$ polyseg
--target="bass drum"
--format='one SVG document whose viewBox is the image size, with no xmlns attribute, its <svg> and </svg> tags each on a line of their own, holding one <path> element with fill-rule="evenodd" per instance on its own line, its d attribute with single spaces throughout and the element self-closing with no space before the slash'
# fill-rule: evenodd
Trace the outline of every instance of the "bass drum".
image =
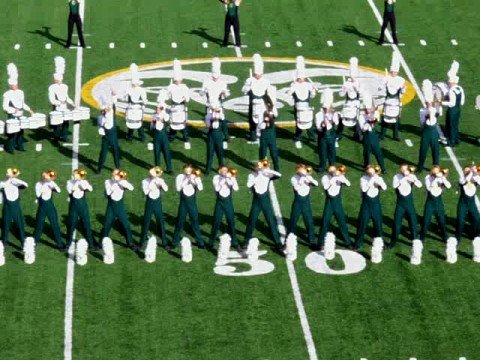
<svg viewBox="0 0 480 360">
<path fill-rule="evenodd" d="M 6 133 L 8 134 L 12 134 L 17 133 L 21 131 L 20 120 L 16 119 L 10 119 L 6 121 Z"/>
<path fill-rule="evenodd" d="M 128 107 L 126 110 L 126 124 L 128 129 L 137 129 L 141 128 L 143 119 L 143 109 L 140 107 Z"/>
<path fill-rule="evenodd" d="M 30 119 L 30 129 L 36 129 L 47 126 L 46 125 L 46 115 L 44 114 L 38 113 L 34 113 Z"/>
<path fill-rule="evenodd" d="M 50 125 L 55 126 L 63 124 L 64 118 L 63 113 L 59 111 L 53 111 L 49 113 L 49 121 Z"/>
<path fill-rule="evenodd" d="M 358 108 L 355 106 L 349 105 L 345 105 L 342 110 L 342 122 L 345 126 L 350 127 L 354 127 L 357 123 L 359 112 Z"/>
<path fill-rule="evenodd" d="M 400 111 L 401 107 L 398 105 L 390 105 L 386 104 L 384 108 L 383 114 L 384 120 L 387 123 L 395 123 L 397 122 L 399 117 L 400 117 Z"/>
<path fill-rule="evenodd" d="M 172 129 L 176 131 L 185 129 L 187 120 L 187 112 L 188 110 L 186 106 L 182 104 L 180 105 L 173 105 L 171 108 L 171 112 L 170 114 L 171 118 L 171 122 L 170 126 Z"/>
<path fill-rule="evenodd" d="M 311 128 L 313 124 L 313 119 L 314 115 L 313 108 L 307 107 L 309 108 L 303 108 L 297 109 L 297 127 L 302 130 L 306 130 Z"/>
</svg>

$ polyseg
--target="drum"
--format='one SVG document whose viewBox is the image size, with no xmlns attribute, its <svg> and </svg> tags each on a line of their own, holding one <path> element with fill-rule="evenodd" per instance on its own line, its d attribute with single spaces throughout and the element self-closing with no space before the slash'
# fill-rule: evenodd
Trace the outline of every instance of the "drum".
<svg viewBox="0 0 480 360">
<path fill-rule="evenodd" d="M 134 107 L 128 107 L 126 110 L 126 124 L 128 129 L 137 129 L 141 128 L 142 124 L 143 116 L 143 110 L 140 106 L 136 106 Z"/>
<path fill-rule="evenodd" d="M 387 123 L 395 123 L 397 122 L 400 115 L 400 106 L 398 105 L 390 105 L 386 104 L 384 108 L 383 114 L 384 116 L 384 121 Z"/>
<path fill-rule="evenodd" d="M 305 108 L 297 109 L 297 127 L 302 130 L 310 129 L 312 127 L 313 123 L 313 118 L 314 116 L 313 109 L 309 107 Z"/>
<path fill-rule="evenodd" d="M 187 113 L 188 109 L 183 105 L 175 105 L 171 107 L 171 123 L 170 127 L 174 130 L 182 130 L 185 128 L 187 119 Z"/>
<path fill-rule="evenodd" d="M 10 119 L 6 121 L 6 133 L 8 134 L 12 134 L 17 133 L 21 131 L 20 120 L 16 119 Z"/>
<path fill-rule="evenodd" d="M 5 132 L 5 123 L 4 121 L 0 121 L 0 135 L 3 135 Z"/>
<path fill-rule="evenodd" d="M 262 100 L 258 102 L 254 100 L 252 106 L 252 118 L 254 123 L 258 124 L 260 121 L 261 117 L 263 117 L 263 114 L 266 109 L 263 100 Z"/>
<path fill-rule="evenodd" d="M 58 111 L 53 111 L 49 113 L 49 117 L 50 125 L 56 126 L 59 125 L 63 124 L 64 118 L 63 113 Z"/>
<path fill-rule="evenodd" d="M 22 130 L 31 128 L 30 127 L 30 122 L 29 118 L 23 116 L 19 118 L 20 123 L 20 127 Z"/>
<path fill-rule="evenodd" d="M 63 120 L 66 121 L 72 121 L 73 119 L 73 111 L 67 110 L 66 111 L 62 111 L 63 116 Z"/>
<path fill-rule="evenodd" d="M 29 118 L 30 122 L 30 129 L 36 129 L 47 126 L 46 125 L 46 114 L 34 113 L 32 117 Z"/>
<path fill-rule="evenodd" d="M 78 107 L 72 111 L 72 120 L 74 121 L 78 121 L 89 120 L 90 118 L 90 108 L 86 107 Z M 143 112 L 142 115 L 143 117 Z"/>
</svg>

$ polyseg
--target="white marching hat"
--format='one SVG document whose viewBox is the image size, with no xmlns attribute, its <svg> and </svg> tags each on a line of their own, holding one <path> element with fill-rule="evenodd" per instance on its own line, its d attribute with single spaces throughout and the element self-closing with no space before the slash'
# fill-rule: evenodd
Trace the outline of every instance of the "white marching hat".
<svg viewBox="0 0 480 360">
<path fill-rule="evenodd" d="M 372 95 L 368 92 L 363 91 L 362 96 L 363 102 L 365 109 L 371 109 L 375 107 L 374 101 Z"/>
<path fill-rule="evenodd" d="M 178 59 L 174 59 L 173 64 L 173 80 L 176 81 L 181 81 L 182 79 L 182 68 L 181 63 Z"/>
<path fill-rule="evenodd" d="M 425 99 L 426 102 L 431 103 L 434 101 L 433 86 L 432 82 L 430 80 L 426 79 L 422 82 L 422 91 L 424 95 Z"/>
<path fill-rule="evenodd" d="M 334 98 L 332 89 L 328 88 L 327 88 L 322 92 L 321 99 L 321 103 L 323 108 L 330 108 L 333 104 L 333 102 Z"/>
<path fill-rule="evenodd" d="M 296 61 L 296 79 L 300 78 L 304 78 L 306 77 L 305 70 L 305 61 L 303 56 L 297 56 Z"/>
<path fill-rule="evenodd" d="M 11 63 L 10 62 L 7 66 L 8 81 L 8 85 L 18 85 L 18 70 L 15 64 Z"/>
<path fill-rule="evenodd" d="M 254 74 L 260 75 L 263 74 L 264 69 L 264 65 L 263 60 L 260 54 L 257 53 L 253 55 L 253 63 L 254 71 L 253 69 Z"/>
<path fill-rule="evenodd" d="M 399 72 L 400 68 L 400 55 L 397 51 L 393 51 L 392 55 L 392 59 L 391 64 L 390 71 L 397 72 Z"/>
<path fill-rule="evenodd" d="M 212 76 L 216 78 L 219 78 L 221 74 L 221 63 L 220 58 L 216 57 L 215 56 L 212 60 Z"/>
<path fill-rule="evenodd" d="M 354 57 L 353 57 L 349 59 L 350 65 L 350 76 L 351 78 L 355 78 L 358 77 L 358 58 Z"/>
<path fill-rule="evenodd" d="M 130 66 L 131 78 L 131 83 L 134 85 L 142 85 L 143 83 L 143 82 L 140 78 L 138 71 L 138 65 L 134 63 L 133 62 Z"/>
<path fill-rule="evenodd" d="M 459 82 L 459 78 L 457 74 L 459 69 L 459 63 L 455 60 L 454 60 L 451 65 L 450 69 L 447 74 L 448 76 L 448 82 L 451 83 L 457 83 Z"/>
<path fill-rule="evenodd" d="M 55 81 L 63 81 L 65 70 L 66 65 L 65 64 L 65 60 L 63 57 L 59 56 L 58 56 L 54 58 L 54 63 L 55 71 L 53 76 Z"/>
</svg>

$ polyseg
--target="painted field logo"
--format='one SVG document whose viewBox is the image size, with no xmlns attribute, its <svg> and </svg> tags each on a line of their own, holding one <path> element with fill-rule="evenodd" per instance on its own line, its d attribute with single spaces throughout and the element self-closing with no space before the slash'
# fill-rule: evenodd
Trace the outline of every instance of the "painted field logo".
<svg viewBox="0 0 480 360">
<path fill-rule="evenodd" d="M 288 113 L 282 113 L 281 108 L 291 109 L 293 105 L 293 98 L 287 93 L 295 74 L 295 58 L 285 58 L 265 57 L 265 76 L 271 83 L 277 87 L 277 107 L 280 111 L 280 120 L 291 120 L 283 121 L 283 125 L 294 125 L 292 115 Z M 124 68 L 101 75 L 89 81 L 82 89 L 82 99 L 92 107 L 99 109 L 99 101 L 102 95 L 108 94 L 113 87 L 117 93 L 119 101 L 117 108 L 120 115 L 124 114 L 126 103 L 124 97 L 130 82 L 131 76 L 128 68 Z M 248 97 L 241 94 L 241 88 L 249 73 L 252 63 L 251 59 L 243 59 L 226 57 L 221 59 L 222 63 L 222 78 L 227 82 L 232 94 L 224 103 L 224 109 L 246 114 L 248 110 Z M 306 75 L 313 81 L 319 92 L 328 87 L 337 92 L 341 89 L 342 83 L 349 73 L 349 64 L 340 62 L 306 59 Z M 190 108 L 197 111 L 190 111 L 189 117 L 201 119 L 202 107 L 206 101 L 200 92 L 204 78 L 211 76 L 210 70 L 211 58 L 201 59 L 182 60 L 183 76 L 184 82 L 189 86 L 191 101 L 197 104 L 190 104 Z M 148 94 L 149 100 L 146 111 L 147 117 L 154 112 L 158 92 L 163 88 L 167 87 L 173 75 L 172 62 L 170 61 L 139 66 L 140 75 Z M 367 91 L 377 99 L 382 97 L 380 90 L 384 80 L 384 71 L 367 67 L 359 67 L 359 80 L 363 89 Z M 404 105 L 410 102 L 415 97 L 415 92 L 411 83 L 407 81 L 407 91 L 402 100 Z M 319 109 L 319 95 L 311 103 Z M 230 114 L 229 121 L 238 122 L 234 114 Z M 344 103 L 337 97 L 340 101 L 333 103 L 337 108 Z M 192 125 L 201 125 L 203 121 L 191 121 Z M 237 118 L 241 117 L 241 122 L 246 120 L 237 114 Z"/>
</svg>

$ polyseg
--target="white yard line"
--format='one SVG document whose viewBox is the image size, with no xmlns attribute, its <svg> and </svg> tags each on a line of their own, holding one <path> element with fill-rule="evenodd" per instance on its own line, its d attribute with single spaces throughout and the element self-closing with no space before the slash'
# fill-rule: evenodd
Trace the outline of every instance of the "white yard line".
<svg viewBox="0 0 480 360">
<path fill-rule="evenodd" d="M 425 99 L 423 94 L 419 86 L 403 56 L 398 46 L 393 43 L 393 39 L 391 35 L 389 30 L 387 28 L 386 33 L 387 39 L 393 44 L 391 44 L 393 51 L 397 52 L 399 56 L 401 64 L 407 76 L 414 87 L 421 102 L 425 107 Z M 447 146 L 446 145 L 445 149 L 451 160 L 457 172 L 460 176 L 463 174 L 463 170 L 458 160 L 451 147 Z M 381 26 L 383 19 L 380 13 L 373 0 L 367 0 L 377 20 Z M 476 200 L 477 207 L 480 211 L 480 202 L 477 195 L 475 201 Z M 441 137 L 443 137 L 443 133 L 438 125 L 437 129 Z"/>
<path fill-rule="evenodd" d="M 318 358 L 315 345 L 310 328 L 307 316 L 303 302 L 300 290 L 295 267 L 292 261 L 286 260 L 287 267 L 293 293 L 298 312 L 305 341 L 307 345 L 307 348 L 310 360 L 318 360 Z M 275 216 L 277 220 L 279 232 L 280 232 L 282 242 L 285 243 L 286 231 L 278 200 L 273 182 L 272 182 L 269 189 L 270 195 Z"/>
<path fill-rule="evenodd" d="M 66 287 L 64 329 L 64 360 L 72 360 L 72 351 L 73 345 L 72 341 L 73 337 L 73 302 L 74 280 L 74 272 L 75 268 L 74 253 L 75 245 L 73 241 L 68 250 L 67 270 L 66 281 Z M 83 48 L 78 45 L 77 50 L 76 64 L 75 83 L 75 94 L 74 101 L 76 106 L 80 106 L 81 98 L 82 72 L 83 58 Z M 80 124 L 75 122 L 73 126 L 72 155 L 72 160 L 71 164 L 72 170 L 78 168 L 79 163 L 78 159 L 79 151 L 79 146 Z M 84 23 L 85 15 L 85 0 L 80 3 L 80 15 Z M 76 231 L 74 231 L 73 237 L 76 238 Z"/>
</svg>

